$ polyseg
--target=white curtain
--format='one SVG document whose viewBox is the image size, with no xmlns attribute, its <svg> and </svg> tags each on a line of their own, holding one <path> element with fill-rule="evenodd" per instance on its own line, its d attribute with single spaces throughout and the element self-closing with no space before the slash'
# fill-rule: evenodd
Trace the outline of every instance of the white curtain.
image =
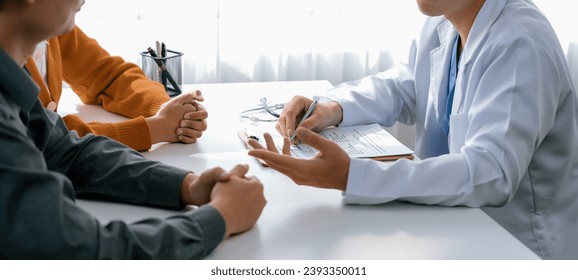
<svg viewBox="0 0 578 280">
<path fill-rule="evenodd" d="M 334 84 L 358 78 L 387 69 L 393 62 L 404 59 L 410 40 L 420 28 L 424 18 L 419 11 L 414 0 L 295 0 L 289 1 L 269 0 L 96 0 L 87 2 L 77 17 L 77 24 L 115 55 L 119 55 L 132 62 L 140 63 L 139 53 L 158 40 L 163 41 L 172 49 L 184 52 L 184 83 L 193 83 L 326 79 Z M 568 7 L 567 1 L 555 0 L 534 0 L 551 20 L 565 49 L 578 40 L 578 34 L 572 30 L 578 25 L 575 11 Z"/>
<path fill-rule="evenodd" d="M 140 64 L 139 52 L 143 51 L 157 40 L 164 41 L 171 49 L 184 52 L 184 83 L 193 83 L 327 79 L 334 84 L 355 79 L 387 69 L 393 62 L 404 59 L 411 39 L 420 28 L 424 18 L 417 8 L 415 1 L 371 0 L 336 0 L 332 1 L 310 0 L 283 1 L 279 0 L 165 0 L 161 1 L 141 0 L 99 0 L 87 2 L 77 17 L 77 24 L 113 54 Z M 578 25 L 575 13 L 567 1 L 545 0 L 534 0 L 553 24 L 566 51 L 576 51 L 568 47 L 578 40 L 578 34 L 572 30 Z"/>
<path fill-rule="evenodd" d="M 411 39 L 419 29 L 424 18 L 419 12 L 414 1 L 360 0 L 354 1 L 336 0 L 332 1 L 306 0 L 283 1 L 277 0 L 223 0 L 205 1 L 165 0 L 161 1 L 141 0 L 100 0 L 87 2 L 77 17 L 77 24 L 90 36 L 96 39 L 114 55 L 119 55 L 132 62 L 139 63 L 139 52 L 154 44 L 156 40 L 164 41 L 168 47 L 185 53 L 184 83 L 234 82 L 325 79 L 335 84 L 365 76 L 389 68 L 393 62 L 403 57 Z"/>
</svg>

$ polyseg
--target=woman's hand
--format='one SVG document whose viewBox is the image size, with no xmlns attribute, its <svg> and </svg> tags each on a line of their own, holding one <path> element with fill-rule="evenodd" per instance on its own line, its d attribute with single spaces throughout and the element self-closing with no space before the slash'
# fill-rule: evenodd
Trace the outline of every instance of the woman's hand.
<svg viewBox="0 0 578 280">
<path fill-rule="evenodd" d="M 207 129 L 207 122 L 208 114 L 206 110 L 199 102 L 204 100 L 200 91 L 196 91 L 192 93 L 182 94 L 172 99 L 163 105 L 160 109 L 154 116 L 147 118 L 147 123 L 149 126 L 152 144 L 163 142 L 173 142 L 194 143 L 202 136 L 202 132 Z"/>
</svg>

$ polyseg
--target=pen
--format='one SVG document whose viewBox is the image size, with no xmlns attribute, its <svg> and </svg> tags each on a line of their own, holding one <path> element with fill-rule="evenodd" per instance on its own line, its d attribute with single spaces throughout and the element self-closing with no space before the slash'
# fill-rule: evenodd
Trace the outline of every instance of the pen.
<svg viewBox="0 0 578 280">
<path fill-rule="evenodd" d="M 148 51 L 151 56 L 152 56 L 154 60 L 165 75 L 174 88 L 175 91 L 179 93 L 181 92 L 181 89 L 168 71 L 166 67 L 162 61 L 162 59 L 158 58 L 158 57 L 155 51 L 150 47 L 148 47 Z"/>
<path fill-rule="evenodd" d="M 161 70 L 163 69 L 159 69 L 159 71 L 160 81 L 163 86 L 166 89 L 164 90 L 168 90 L 167 85 L 167 81 L 165 73 Z M 161 56 L 160 57 L 160 58 L 164 58 L 164 55 L 161 48 L 161 44 L 158 40 L 156 41 L 155 42 L 156 50 L 156 54 Z M 162 60 L 164 64 L 167 61 L 163 60 Z"/>
<path fill-rule="evenodd" d="M 161 43 L 160 51 L 160 55 L 162 59 L 163 57 L 163 63 L 166 63 L 167 60 L 166 59 L 167 55 L 166 46 L 164 42 Z M 163 73 L 161 76 L 161 82 L 165 88 L 166 90 L 167 79 L 166 75 Z"/>
<path fill-rule="evenodd" d="M 167 54 L 167 51 L 166 46 L 164 42 L 162 42 L 161 45 L 161 56 L 162 58 L 166 58 Z"/>
<path fill-rule="evenodd" d="M 318 99 L 314 99 L 314 100 L 309 107 L 305 113 L 303 117 L 300 121 L 298 125 L 296 126 L 295 130 L 290 137 L 289 140 L 292 142 L 296 135 L 297 126 L 298 128 L 302 123 L 305 120 L 311 115 L 316 106 L 318 102 Z"/>
<path fill-rule="evenodd" d="M 163 58 L 163 56 L 161 48 L 161 43 L 158 41 L 155 42 L 156 46 L 156 52 L 159 56 L 160 55 L 161 58 Z"/>
</svg>

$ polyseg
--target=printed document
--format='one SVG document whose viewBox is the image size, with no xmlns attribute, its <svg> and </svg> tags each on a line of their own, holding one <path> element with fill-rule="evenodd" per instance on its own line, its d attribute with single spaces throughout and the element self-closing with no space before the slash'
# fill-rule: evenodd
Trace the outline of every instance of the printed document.
<svg viewBox="0 0 578 280">
<path fill-rule="evenodd" d="M 332 127 L 320 132 L 319 135 L 336 143 L 351 157 L 360 158 L 370 158 L 378 160 L 395 160 L 403 157 L 413 159 L 413 151 L 400 142 L 381 126 L 378 124 L 370 124 L 368 125 L 363 125 L 344 127 Z M 293 157 L 306 159 L 314 157 L 319 152 L 314 147 L 302 143 L 291 146 L 291 153 Z M 273 139 L 279 151 L 282 151 L 283 139 L 276 131 L 268 131 L 273 137 Z M 251 135 L 262 138 L 263 131 L 246 131 L 239 135 L 241 138 L 248 137 L 240 135 Z M 265 146 L 264 140 L 259 141 Z"/>
<path fill-rule="evenodd" d="M 350 157 L 369 158 L 376 158 L 390 156 L 412 155 L 413 151 L 404 145 L 378 124 L 371 124 L 369 125 L 364 125 L 345 127 L 335 127 L 319 132 L 320 135 L 327 139 L 331 140 L 339 145 Z M 314 148 L 305 144 L 299 144 L 291 146 L 291 152 L 294 157 L 301 158 L 312 158 L 319 152 Z"/>
</svg>

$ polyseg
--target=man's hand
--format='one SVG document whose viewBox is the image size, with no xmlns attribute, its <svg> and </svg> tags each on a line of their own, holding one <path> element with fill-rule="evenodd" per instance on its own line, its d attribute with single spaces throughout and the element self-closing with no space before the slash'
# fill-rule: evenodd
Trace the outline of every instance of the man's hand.
<svg viewBox="0 0 578 280">
<path fill-rule="evenodd" d="M 236 165 L 231 171 L 225 172 L 221 167 L 216 167 L 208 170 L 198 175 L 190 173 L 186 175 L 181 186 L 180 194 L 182 203 L 188 205 L 198 205 L 209 204 L 215 208 L 221 215 L 225 221 L 226 227 L 225 237 L 249 230 L 256 222 L 266 204 L 266 200 L 264 196 L 262 183 L 255 177 L 247 177 L 245 176 L 249 169 L 248 165 Z"/>
<path fill-rule="evenodd" d="M 212 192 L 210 205 L 216 208 L 221 214 L 226 224 L 226 228 L 225 237 L 247 231 L 254 226 L 266 204 L 266 200 L 264 196 L 262 183 L 255 177 L 241 177 L 236 175 L 232 175 L 229 181 L 217 183 Z"/>
<path fill-rule="evenodd" d="M 247 142 L 255 149 L 249 150 L 249 155 L 259 158 L 265 161 L 268 166 L 286 175 L 299 185 L 309 185 L 323 188 L 334 189 L 345 191 L 347 182 L 350 160 L 349 156 L 343 151 L 339 145 L 318 135 L 310 130 L 301 127 L 297 129 L 297 135 L 302 142 L 316 148 L 320 152 L 313 158 L 308 160 L 295 158 L 291 157 L 289 139 L 285 136 L 282 154 L 279 154 L 271 136 L 267 132 L 264 135 L 267 147 L 263 147 L 258 141 L 251 139 Z"/>
<path fill-rule="evenodd" d="M 296 127 L 313 101 L 314 100 L 301 96 L 294 96 L 292 100 L 285 105 L 276 126 L 277 131 L 284 137 L 288 137 L 298 128 Z M 342 110 L 340 105 L 336 102 L 330 102 L 328 103 L 319 103 L 309 117 L 301 123 L 300 127 L 306 128 L 315 131 L 320 131 L 330 126 L 334 126 L 341 122 L 342 116 Z"/>
<path fill-rule="evenodd" d="M 211 193 L 217 182 L 226 182 L 230 180 L 232 176 L 243 178 L 249 169 L 248 165 L 236 165 L 231 171 L 227 172 L 220 167 L 216 167 L 208 170 L 200 174 L 196 174 L 190 173 L 186 175 L 181 185 L 180 194 L 181 202 L 186 205 L 194 205 L 198 206 L 209 203 L 211 200 Z"/>
</svg>

